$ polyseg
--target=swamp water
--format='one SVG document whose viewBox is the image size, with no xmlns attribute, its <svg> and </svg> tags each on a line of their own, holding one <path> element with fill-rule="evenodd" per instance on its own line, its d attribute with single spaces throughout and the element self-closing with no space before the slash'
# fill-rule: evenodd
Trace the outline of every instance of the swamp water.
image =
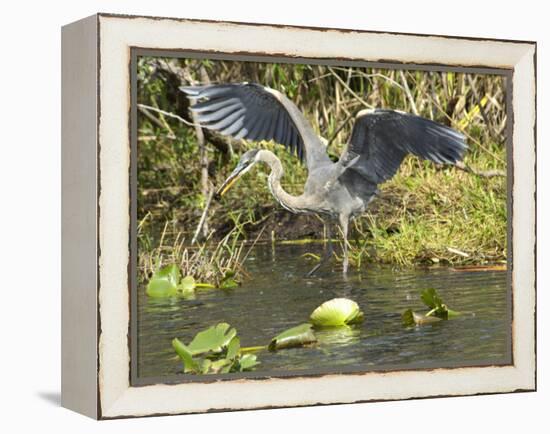
<svg viewBox="0 0 550 434">
<path fill-rule="evenodd" d="M 260 363 L 253 372 L 238 375 L 254 376 L 299 374 L 305 372 L 334 372 L 504 364 L 510 363 L 510 306 L 506 271 L 456 271 L 442 267 L 429 269 L 393 270 L 389 267 L 367 266 L 359 273 L 353 269 L 345 279 L 341 272 L 327 266 L 311 279 L 303 276 L 314 264 L 299 256 L 308 251 L 322 250 L 320 245 L 308 246 L 277 246 L 273 252 L 270 246 L 255 247 L 244 265 L 250 277 L 234 290 L 198 290 L 194 299 L 154 299 L 146 297 L 144 285 L 138 288 L 138 377 L 143 380 L 164 377 L 167 381 L 201 377 L 183 375 L 182 363 L 175 356 L 171 341 L 175 336 L 187 344 L 197 332 L 220 322 L 226 322 L 236 328 L 243 347 L 267 345 L 274 336 L 291 327 L 308 321 L 310 313 L 322 303 L 336 297 L 347 297 L 358 303 L 366 318 L 361 324 L 347 328 L 315 331 L 319 343 L 308 347 L 281 350 L 276 352 L 262 351 L 256 353 Z M 458 318 L 429 325 L 407 328 L 402 325 L 401 315 L 408 307 L 419 313 L 426 313 L 429 309 L 420 301 L 420 292 L 427 288 L 435 288 L 449 307 L 464 313 Z"/>
</svg>

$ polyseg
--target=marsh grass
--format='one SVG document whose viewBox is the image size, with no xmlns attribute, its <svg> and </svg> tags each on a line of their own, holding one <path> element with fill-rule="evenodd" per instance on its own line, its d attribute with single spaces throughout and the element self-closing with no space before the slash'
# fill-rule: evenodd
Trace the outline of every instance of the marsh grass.
<svg viewBox="0 0 550 434">
<path fill-rule="evenodd" d="M 191 79 L 195 81 L 230 82 L 253 81 L 284 91 L 304 113 L 316 131 L 328 141 L 328 153 L 334 160 L 340 155 L 351 132 L 355 113 L 361 109 L 377 107 L 397 109 L 418 114 L 453 127 L 464 133 L 470 146 L 464 162 L 479 171 L 494 170 L 506 173 L 506 85 L 504 77 L 493 75 L 393 70 L 245 62 L 149 58 L 145 56 L 138 61 L 138 102 L 188 118 L 188 101 L 176 88 Z M 293 242 L 323 236 L 316 217 L 290 216 L 275 203 L 267 187 L 268 168 L 260 165 L 247 175 L 218 202 L 213 200 L 208 211 L 209 235 L 196 246 L 188 246 L 206 204 L 205 193 L 201 191 L 199 147 L 193 127 L 156 112 L 140 113 L 138 117 L 138 203 L 140 270 L 147 274 L 166 261 L 174 261 L 197 279 L 209 281 L 230 269 L 242 269 L 243 246 L 258 237 L 259 241 Z M 506 259 L 506 176 L 485 177 L 447 166 L 443 167 L 408 156 L 394 178 L 379 186 L 380 192 L 364 215 L 355 219 L 350 233 L 351 259 L 359 268 L 366 263 L 379 262 L 408 266 L 429 263 L 471 264 L 501 262 Z M 292 194 L 301 194 L 307 174 L 306 168 L 298 163 L 296 158 L 278 144 L 227 140 L 219 137 L 206 142 L 209 180 L 212 186 L 220 185 L 247 149 L 259 147 L 274 150 L 285 168 L 282 186 Z"/>
<path fill-rule="evenodd" d="M 397 177 L 382 187 L 381 195 L 373 201 L 371 208 L 364 217 L 354 221 L 354 234 L 351 252 L 354 261 L 392 263 L 408 266 L 419 263 L 480 264 L 503 261 L 506 257 L 506 179 L 499 177 L 483 178 L 451 168 L 436 168 L 419 161 L 407 161 Z M 480 166 L 479 158 L 476 163 Z"/>
<path fill-rule="evenodd" d="M 169 264 L 174 264 L 178 265 L 183 276 L 193 276 L 195 280 L 219 287 L 223 279 L 230 275 L 238 280 L 248 275 L 242 265 L 251 248 L 245 249 L 245 243 L 239 239 L 237 227 L 217 242 L 213 242 L 209 239 L 197 245 L 191 246 L 186 240 L 182 232 L 170 234 L 166 224 L 164 229 L 156 246 L 151 248 L 142 245 L 139 250 L 139 267 L 141 276 L 145 280 L 151 276 L 156 271 Z"/>
</svg>

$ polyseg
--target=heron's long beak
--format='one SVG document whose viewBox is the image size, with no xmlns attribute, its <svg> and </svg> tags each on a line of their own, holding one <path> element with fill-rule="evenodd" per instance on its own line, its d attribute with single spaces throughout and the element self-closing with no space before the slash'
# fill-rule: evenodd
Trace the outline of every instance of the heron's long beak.
<svg viewBox="0 0 550 434">
<path fill-rule="evenodd" d="M 232 173 L 229 176 L 217 191 L 215 196 L 218 198 L 224 195 L 236 182 L 239 178 L 251 168 L 252 164 L 248 163 L 243 164 L 239 163 Z"/>
</svg>

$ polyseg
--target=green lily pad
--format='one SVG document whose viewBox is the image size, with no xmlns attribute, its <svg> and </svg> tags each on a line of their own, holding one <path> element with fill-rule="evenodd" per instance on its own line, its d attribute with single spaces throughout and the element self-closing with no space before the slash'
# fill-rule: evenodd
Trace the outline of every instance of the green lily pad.
<svg viewBox="0 0 550 434">
<path fill-rule="evenodd" d="M 427 289 L 426 289 L 422 292 L 420 297 L 424 304 L 431 309 L 437 308 L 441 306 L 443 303 L 442 299 L 434 288 L 429 288 Z"/>
<path fill-rule="evenodd" d="M 462 315 L 462 313 L 457 311 L 452 310 L 448 308 L 447 309 L 447 319 L 449 319 Z"/>
<path fill-rule="evenodd" d="M 286 348 L 297 347 L 316 342 L 317 340 L 312 330 L 312 325 L 308 323 L 305 323 L 289 329 L 281 333 L 272 339 L 267 348 L 272 351 Z"/>
<path fill-rule="evenodd" d="M 227 351 L 226 358 L 232 360 L 236 358 L 239 354 L 240 350 L 240 339 L 236 336 L 232 338 L 227 347 Z"/>
<path fill-rule="evenodd" d="M 221 289 L 233 289 L 239 286 L 239 282 L 235 279 L 235 271 L 231 270 L 230 270 L 225 273 L 223 277 L 219 282 L 218 287 Z"/>
<path fill-rule="evenodd" d="M 434 288 L 428 288 L 421 293 L 421 300 L 431 309 L 425 316 L 429 317 L 434 316 L 443 319 L 447 319 L 461 315 L 460 312 L 454 311 L 448 308 Z"/>
<path fill-rule="evenodd" d="M 334 327 L 357 323 L 363 320 L 364 316 L 357 303 L 349 299 L 343 298 L 336 298 L 323 303 L 313 311 L 310 317 L 310 321 L 316 326 L 321 327 Z"/>
<path fill-rule="evenodd" d="M 256 355 L 250 354 L 242 354 L 240 344 L 240 340 L 236 335 L 236 330 L 225 323 L 220 323 L 216 325 L 198 333 L 189 345 L 186 345 L 176 338 L 172 340 L 172 345 L 184 365 L 184 373 L 201 374 L 205 374 L 239 372 L 252 369 L 260 363 L 257 359 Z"/>
<path fill-rule="evenodd" d="M 224 289 L 233 289 L 239 286 L 239 284 L 236 280 L 232 278 L 227 278 L 229 279 L 223 279 L 220 283 L 219 288 Z"/>
<path fill-rule="evenodd" d="M 215 326 L 213 326 L 201 332 L 199 332 L 187 347 L 193 356 L 210 352 L 217 353 L 221 352 L 231 341 L 236 335 L 236 330 L 226 323 L 220 323 Z"/>
<path fill-rule="evenodd" d="M 189 348 L 178 339 L 174 338 L 172 341 L 172 345 L 174 349 L 180 358 L 183 362 L 184 366 L 184 371 L 185 373 L 202 371 L 205 368 L 200 366 L 198 362 L 194 360 L 193 356 Z M 208 368 L 205 369 L 208 370 Z"/>
<path fill-rule="evenodd" d="M 196 285 L 195 279 L 193 278 L 194 277 L 189 275 L 182 278 L 177 287 L 177 290 L 183 294 L 190 293 L 194 292 Z"/>
<path fill-rule="evenodd" d="M 151 297 L 157 298 L 177 296 L 177 291 L 178 283 L 181 277 L 181 273 L 179 267 L 174 264 L 163 267 L 163 268 L 154 273 L 147 286 L 146 290 L 146 294 Z"/>
<path fill-rule="evenodd" d="M 200 362 L 200 373 L 203 374 L 207 374 L 210 370 L 212 366 L 213 363 L 212 360 L 208 359 L 202 359 Z M 197 373 L 199 372 L 194 372 Z"/>
<path fill-rule="evenodd" d="M 202 283 L 196 282 L 193 276 L 189 275 L 182 278 L 180 270 L 178 266 L 174 264 L 166 266 L 154 273 L 146 288 L 146 294 L 151 297 L 158 298 L 181 296 L 185 298 L 191 298 L 194 296 L 196 288 L 215 288 L 215 286 L 207 283 Z"/>
<path fill-rule="evenodd" d="M 241 371 L 245 371 L 250 370 L 254 367 L 260 363 L 257 359 L 256 355 L 250 354 L 245 354 L 240 357 L 239 362 L 239 366 Z"/>
<path fill-rule="evenodd" d="M 213 373 L 226 373 L 230 372 L 231 369 L 233 364 L 233 361 L 229 359 L 225 358 L 224 358 L 212 362 L 209 367 L 209 370 Z"/>
</svg>

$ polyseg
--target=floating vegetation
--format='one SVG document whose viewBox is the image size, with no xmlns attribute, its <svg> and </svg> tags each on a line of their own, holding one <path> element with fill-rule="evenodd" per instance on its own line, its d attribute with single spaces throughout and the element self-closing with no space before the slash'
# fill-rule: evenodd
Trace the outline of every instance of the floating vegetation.
<svg viewBox="0 0 550 434">
<path fill-rule="evenodd" d="M 233 289 L 239 286 L 239 282 L 236 280 L 235 275 L 236 273 L 232 270 L 228 270 L 223 276 L 220 280 L 219 283 L 218 287 L 221 289 Z"/>
<path fill-rule="evenodd" d="M 267 348 L 272 351 L 287 348 L 299 347 L 317 342 L 317 339 L 312 330 L 312 325 L 308 323 L 305 323 L 291 328 L 279 334 L 271 340 Z"/>
<path fill-rule="evenodd" d="M 161 298 L 168 297 L 174 297 L 195 291 L 194 285 L 190 288 L 190 281 L 186 278 L 181 279 L 181 272 L 178 266 L 173 264 L 162 268 L 154 273 L 153 276 L 147 285 L 146 292 L 149 297 Z"/>
<path fill-rule="evenodd" d="M 194 374 L 209 374 L 239 372 L 250 370 L 259 364 L 254 354 L 242 354 L 240 347 L 240 340 L 237 336 L 237 332 L 235 328 L 231 328 L 229 324 L 225 323 L 220 323 L 198 333 L 190 343 L 186 345 L 177 338 L 173 339 L 172 346 L 182 361 L 184 366 L 184 372 Z"/>
<path fill-rule="evenodd" d="M 324 303 L 315 309 L 310 316 L 310 320 L 313 325 L 319 327 L 335 327 L 348 325 L 361 322 L 363 320 L 364 316 L 357 303 L 349 299 L 343 298 L 334 298 Z"/>
<path fill-rule="evenodd" d="M 423 325 L 436 323 L 442 320 L 447 320 L 460 315 L 460 312 L 449 309 L 448 307 L 443 301 L 435 289 L 429 288 L 422 291 L 420 297 L 423 302 L 430 310 L 425 314 L 420 314 L 415 312 L 411 309 L 407 309 L 402 315 L 402 321 L 405 326 Z"/>
<path fill-rule="evenodd" d="M 182 278 L 181 272 L 178 266 L 174 264 L 170 264 L 155 272 L 146 287 L 146 294 L 150 297 L 157 298 L 161 298 L 181 296 L 185 297 L 194 294 L 195 288 L 215 288 L 215 286 L 207 283 L 197 283 L 193 277 L 188 275 Z"/>
<path fill-rule="evenodd" d="M 220 323 L 198 333 L 190 343 L 186 345 L 177 338 L 173 338 L 172 345 L 184 365 L 184 373 L 199 374 L 205 374 L 239 372 L 252 369 L 260 363 L 254 353 L 265 350 L 274 351 L 283 349 L 301 347 L 317 343 L 318 340 L 313 330 L 313 326 L 320 327 L 333 327 L 337 330 L 348 328 L 350 324 L 354 324 L 363 320 L 363 314 L 358 305 L 354 301 L 343 298 L 335 298 L 322 304 L 311 314 L 310 323 L 304 323 L 286 330 L 278 334 L 266 346 L 241 347 L 236 329 L 225 323 Z M 178 281 L 178 269 L 171 266 L 159 271 L 160 279 L 166 275 L 170 276 L 171 282 Z M 345 335 L 345 340 L 350 337 Z M 175 287 L 181 287 L 181 283 Z"/>
<path fill-rule="evenodd" d="M 237 226 L 217 243 L 209 239 L 202 244 L 190 246 L 185 244 L 185 240 L 181 231 L 173 234 L 166 223 L 155 248 L 148 247 L 140 253 L 138 265 L 141 273 L 141 278 L 149 285 L 152 280 L 157 281 L 162 275 L 162 270 L 172 266 L 177 267 L 180 274 L 185 276 L 182 280 L 182 292 L 193 294 L 191 289 L 204 288 L 212 288 L 231 289 L 238 286 L 243 276 L 247 274 L 242 265 L 255 243 L 251 244 L 246 251 L 244 248 L 245 244 L 239 237 L 240 233 Z M 173 278 L 172 284 L 164 283 L 160 294 L 173 293 L 170 295 L 158 295 L 162 296 L 171 296 L 180 295 L 173 287 Z M 174 241 L 167 241 L 174 237 Z M 174 269 L 171 273 L 175 273 Z"/>
</svg>

